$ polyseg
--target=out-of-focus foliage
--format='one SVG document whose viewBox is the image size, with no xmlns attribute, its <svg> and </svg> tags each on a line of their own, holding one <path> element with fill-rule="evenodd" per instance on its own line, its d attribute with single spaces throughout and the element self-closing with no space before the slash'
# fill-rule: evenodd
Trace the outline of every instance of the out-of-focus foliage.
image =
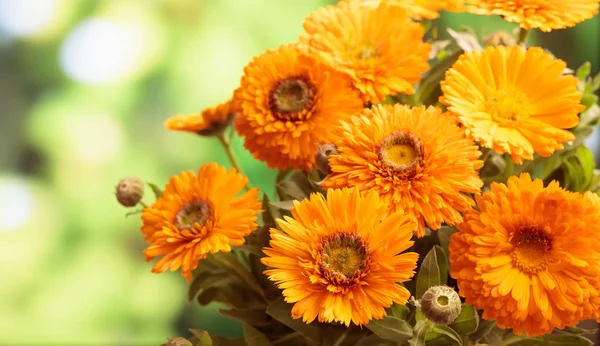
<svg viewBox="0 0 600 346">
<path fill-rule="evenodd" d="M 242 337 L 242 325 L 216 314 L 217 306 L 198 308 L 183 301 L 187 285 L 178 274 L 153 275 L 142 254 L 143 244 L 137 217 L 126 218 L 113 196 L 113 185 L 124 176 L 137 175 L 162 187 L 169 176 L 184 170 L 195 170 L 204 162 L 213 161 L 228 165 L 225 154 L 214 139 L 166 132 L 161 123 L 175 113 L 190 113 L 227 100 L 238 83 L 245 64 L 266 49 L 297 40 L 304 15 L 328 2 L 324 0 L 216 0 L 88 0 L 0 0 L 0 215 L 0 344 L 160 344 L 166 335 L 187 335 L 187 328 L 201 328 L 214 334 Z M 531 42 L 543 43 L 574 69 L 591 58 L 593 77 L 600 67 L 600 22 L 597 17 L 574 28 L 541 35 L 537 31 Z M 480 38 L 499 29 L 511 31 L 516 27 L 498 19 L 461 14 L 444 14 L 440 20 L 458 32 L 462 24 L 473 27 Z M 275 173 L 251 158 L 238 139 L 233 142 L 252 183 L 272 195 Z M 591 154 L 578 149 L 559 171 L 566 175 L 583 161 L 590 162 Z M 572 181 L 574 189 L 598 182 L 594 176 L 585 175 L 585 182 Z M 597 79 L 588 82 L 597 89 Z"/>
</svg>

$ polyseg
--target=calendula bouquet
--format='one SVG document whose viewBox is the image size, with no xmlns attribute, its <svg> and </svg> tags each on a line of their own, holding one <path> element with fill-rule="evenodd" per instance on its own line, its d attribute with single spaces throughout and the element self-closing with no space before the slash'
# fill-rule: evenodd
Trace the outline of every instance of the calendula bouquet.
<svg viewBox="0 0 600 346">
<path fill-rule="evenodd" d="M 138 178 L 123 179 L 117 186 L 117 197 L 125 207 L 140 205 L 146 260 L 155 261 L 152 272 L 177 271 L 189 282 L 188 299 L 204 305 L 219 301 L 222 315 L 243 321 L 244 339 L 229 339 L 193 329 L 189 337 L 169 338 L 167 345 L 554 345 L 590 345 L 589 331 L 577 326 L 581 320 L 600 320 L 600 175 L 584 142 L 600 119 L 596 93 L 600 87 L 600 75 L 590 76 L 590 63 L 573 70 L 547 50 L 526 44 L 529 30 L 549 31 L 574 26 L 598 13 L 598 0 L 446 0 L 348 0 L 308 13 L 297 41 L 265 52 L 249 62 L 230 100 L 198 114 L 178 115 L 165 121 L 166 129 L 213 137 L 223 144 L 233 168 L 208 163 L 170 178 L 164 189 L 151 184 L 157 199 L 149 205 L 142 201 L 145 182 Z M 444 10 L 499 16 L 520 26 L 514 33 L 497 32 L 480 41 L 471 31 L 449 31 L 452 40 L 438 40 L 438 28 L 431 23 Z M 277 198 L 271 200 L 245 177 L 230 144 L 234 130 L 244 140 L 244 146 L 256 159 L 279 171 L 275 183 Z"/>
</svg>

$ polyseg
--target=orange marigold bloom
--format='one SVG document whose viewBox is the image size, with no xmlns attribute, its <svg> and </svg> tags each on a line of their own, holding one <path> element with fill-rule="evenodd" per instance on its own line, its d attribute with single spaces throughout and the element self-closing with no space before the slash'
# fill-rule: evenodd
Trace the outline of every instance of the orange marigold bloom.
<svg viewBox="0 0 600 346">
<path fill-rule="evenodd" d="M 459 231 L 452 236 L 449 247 L 451 276 L 457 279 L 460 295 L 466 298 L 466 302 L 483 311 L 483 318 L 496 321 L 500 328 L 512 328 L 515 333 L 533 336 L 549 333 L 555 328 L 575 325 L 581 320 L 600 316 L 600 203 L 590 193 L 583 195 L 562 190 L 555 180 L 544 189 L 542 180 L 532 180 L 528 174 L 523 174 L 519 177 L 510 177 L 506 185 L 495 183 L 491 184 L 491 191 L 477 197 L 478 210 L 473 209 L 465 212 L 464 217 L 465 221 L 458 226 Z"/>
<path fill-rule="evenodd" d="M 205 136 L 209 136 L 217 134 L 223 131 L 226 127 L 230 125 L 236 114 L 232 108 L 232 100 L 214 107 L 208 107 L 199 114 L 177 115 L 168 119 L 164 125 L 167 130 L 182 131 L 190 132 Z"/>
<path fill-rule="evenodd" d="M 245 68 L 240 90 L 236 91 L 236 103 L 241 110 L 241 115 L 236 118 L 236 129 L 241 137 L 245 137 L 245 147 L 258 159 L 266 162 L 269 167 L 284 170 L 288 168 L 306 170 L 313 167 L 315 154 L 319 144 L 327 142 L 331 132 L 338 127 L 339 121 L 362 110 L 362 104 L 357 91 L 353 89 L 350 79 L 346 76 L 333 70 L 314 57 L 306 55 L 295 45 L 285 45 L 274 51 L 270 50 L 255 59 Z"/>
<path fill-rule="evenodd" d="M 482 52 L 464 53 L 446 74 L 445 80 L 441 84 L 444 95 L 440 99 L 451 111 L 457 115 L 469 135 L 486 147 L 490 148 L 499 153 L 509 153 L 515 163 L 520 164 L 526 159 L 533 159 L 534 152 L 546 157 L 555 151 L 563 148 L 563 143 L 574 140 L 574 136 L 571 132 L 564 130 L 576 126 L 579 121 L 578 113 L 586 108 L 580 104 L 582 94 L 576 90 L 577 79 L 571 75 L 562 75 L 566 65 L 562 60 L 555 59 L 540 48 L 534 47 L 526 50 L 520 46 L 507 47 L 503 46 L 486 47 Z"/>
<path fill-rule="evenodd" d="M 439 0 L 435 1 L 429 0 L 341 0 L 340 4 L 352 2 L 358 2 L 365 6 L 371 6 L 376 7 L 382 4 L 398 6 L 405 10 L 410 18 L 419 20 L 424 19 L 434 19 L 439 17 L 439 12 L 443 10 L 457 12 L 464 11 L 464 0 Z"/>
<path fill-rule="evenodd" d="M 422 42 L 424 30 L 420 24 L 412 21 L 401 7 L 382 4 L 376 7 L 370 6 L 362 6 L 360 2 L 352 1 L 344 5 L 322 7 L 307 17 L 303 25 L 307 34 L 300 36 L 300 42 L 312 52 L 325 60 L 328 64 L 352 77 L 355 87 L 360 91 L 365 102 L 377 103 L 385 99 L 387 95 L 399 93 L 411 94 L 415 92 L 413 84 L 419 81 L 422 73 L 429 68 L 427 62 L 431 45 Z"/>
<path fill-rule="evenodd" d="M 571 27 L 585 20 L 593 17 L 598 11 L 598 5 L 600 1 L 596 0 L 483 0 L 466 0 L 467 5 L 467 10 L 472 13 L 486 15 L 498 15 L 503 16 L 505 20 L 518 23 L 522 28 L 527 29 L 537 28 L 546 32 L 556 29 Z"/>
<path fill-rule="evenodd" d="M 455 117 L 448 113 L 443 113 L 439 107 L 417 107 L 412 109 L 408 106 L 394 105 L 377 105 L 364 110 L 362 117 L 353 117 L 351 122 L 343 123 L 343 132 L 334 141 L 340 154 L 329 156 L 329 163 L 332 172 L 321 185 L 326 188 L 333 188 L 347 186 L 357 186 L 362 191 L 376 191 L 392 211 L 402 211 L 418 221 L 417 236 L 424 236 L 424 222 L 432 229 L 439 229 L 442 223 L 453 224 L 463 221 L 460 212 L 469 209 L 475 202 L 464 193 L 479 193 L 483 184 L 477 171 L 484 164 L 477 158 L 481 155 L 473 141 L 465 138 L 464 131 L 457 126 Z"/>
<path fill-rule="evenodd" d="M 271 228 L 270 248 L 265 248 L 262 262 L 271 268 L 264 273 L 281 288 L 286 302 L 294 303 L 291 313 L 293 318 L 301 318 L 304 322 L 309 323 L 316 319 L 321 322 L 339 322 L 349 326 L 351 322 L 357 325 L 365 325 L 372 319 L 382 319 L 386 314 L 385 309 L 394 303 L 405 304 L 410 296 L 409 291 L 398 283 L 410 280 L 414 275 L 418 254 L 413 252 L 400 254 L 414 244 L 410 239 L 416 225 L 402 213 L 395 213 L 385 217 L 387 210 L 374 191 L 363 195 L 356 189 L 338 189 L 327 191 L 327 200 L 320 194 L 311 194 L 310 200 L 294 201 L 292 216 L 277 220 L 282 231 Z"/>
<path fill-rule="evenodd" d="M 256 220 L 262 204 L 258 198 L 258 189 L 252 189 L 236 197 L 245 186 L 248 179 L 232 168 L 228 171 L 215 163 L 202 165 L 197 175 L 190 171 L 183 172 L 177 176 L 171 177 L 162 194 L 150 208 L 145 208 L 142 215 L 143 225 L 141 229 L 145 236 L 145 241 L 150 244 L 144 252 L 148 261 L 159 256 L 163 256 L 155 265 L 152 272 L 161 273 L 168 269 L 175 271 L 181 267 L 181 273 L 189 281 L 193 270 L 197 267 L 198 261 L 205 258 L 208 253 L 229 252 L 232 246 L 240 246 L 245 242 L 244 237 L 257 228 Z"/>
</svg>

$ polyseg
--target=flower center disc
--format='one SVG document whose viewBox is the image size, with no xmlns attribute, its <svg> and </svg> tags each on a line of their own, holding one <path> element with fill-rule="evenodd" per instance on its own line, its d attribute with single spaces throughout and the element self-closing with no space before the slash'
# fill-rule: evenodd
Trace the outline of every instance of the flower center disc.
<svg viewBox="0 0 600 346">
<path fill-rule="evenodd" d="M 179 229 L 185 230 L 194 229 L 195 224 L 204 225 L 211 215 L 211 209 L 210 205 L 206 202 L 202 201 L 195 201 L 187 204 L 182 207 L 179 211 L 176 216 L 176 224 Z"/>
<path fill-rule="evenodd" d="M 413 175 L 415 173 L 417 165 L 422 165 L 423 155 L 423 150 L 419 139 L 411 133 L 405 132 L 399 132 L 387 136 L 381 143 L 379 149 L 379 157 L 383 164 L 391 169 L 395 172 L 409 175 Z"/>
<path fill-rule="evenodd" d="M 530 274 L 534 274 L 542 270 L 546 269 L 548 261 L 547 256 L 548 252 L 551 248 L 551 239 L 543 232 L 534 227 L 527 227 L 516 232 L 511 241 L 514 247 L 511 255 L 514 265 L 524 272 Z"/>
<path fill-rule="evenodd" d="M 269 101 L 269 107 L 276 115 L 281 120 L 290 120 L 294 121 L 299 120 L 304 120 L 299 113 L 311 106 L 314 101 L 314 89 L 310 83 L 303 78 L 299 77 L 295 77 L 282 80 L 279 81 L 272 90 Z"/>
<path fill-rule="evenodd" d="M 486 98 L 485 105 L 485 109 L 492 117 L 494 121 L 504 126 L 512 126 L 517 125 L 518 121 L 522 119 L 522 117 L 526 115 L 525 96 L 521 93 L 514 91 L 507 91 L 500 90 L 493 92 Z"/>
<path fill-rule="evenodd" d="M 360 236 L 349 234 L 337 234 L 326 238 L 323 242 L 321 253 L 321 268 L 325 277 L 333 283 L 340 284 L 355 277 L 366 268 L 368 255 L 366 249 Z"/>
</svg>

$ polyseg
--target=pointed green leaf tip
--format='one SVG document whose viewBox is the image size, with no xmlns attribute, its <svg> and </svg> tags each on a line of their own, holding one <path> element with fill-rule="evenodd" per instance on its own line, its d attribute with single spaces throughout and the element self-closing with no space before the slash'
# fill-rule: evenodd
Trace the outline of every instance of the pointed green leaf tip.
<svg viewBox="0 0 600 346">
<path fill-rule="evenodd" d="M 372 320 L 365 326 L 376 335 L 383 339 L 394 341 L 400 344 L 406 343 L 413 335 L 412 327 L 405 321 L 392 316 L 386 316 L 382 319 Z"/>
<path fill-rule="evenodd" d="M 426 291 L 431 287 L 445 284 L 448 276 L 448 260 L 443 250 L 440 246 L 436 245 L 429 252 L 424 259 L 418 274 L 416 285 L 416 290 L 415 294 L 417 298 L 421 298 Z"/>
<path fill-rule="evenodd" d="M 244 339 L 248 346 L 270 346 L 272 345 L 268 338 L 263 334 L 248 323 L 244 323 L 243 326 Z"/>
</svg>

